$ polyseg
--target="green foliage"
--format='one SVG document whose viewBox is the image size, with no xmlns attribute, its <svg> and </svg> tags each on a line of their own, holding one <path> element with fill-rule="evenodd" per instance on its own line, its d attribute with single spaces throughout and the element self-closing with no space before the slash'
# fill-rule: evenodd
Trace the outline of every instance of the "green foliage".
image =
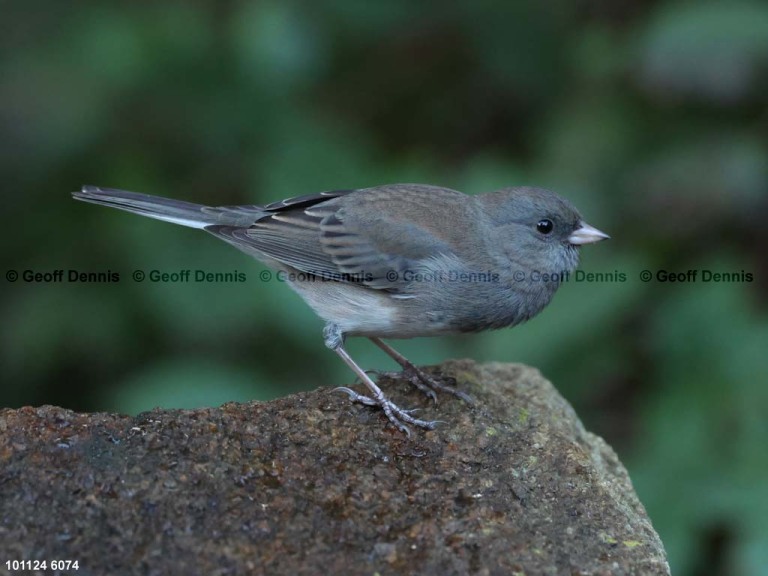
<svg viewBox="0 0 768 576">
<path fill-rule="evenodd" d="M 574 404 L 589 427 L 604 436 L 621 454 L 667 548 L 675 574 L 768 574 L 768 468 L 766 272 L 768 189 L 767 101 L 768 5 L 757 1 L 685 3 L 453 2 L 438 5 L 409 2 L 213 2 L 140 4 L 4 3 L 0 55 L 0 163 L 5 185 L 3 270 L 117 270 L 121 281 L 107 284 L 2 282 L 0 338 L 0 406 L 57 403 L 74 409 L 137 412 L 159 405 L 182 407 L 273 397 L 316 386 L 349 384 L 353 376 L 321 343 L 322 322 L 281 282 L 261 280 L 262 265 L 203 233 L 71 201 L 69 192 L 88 182 L 212 204 L 261 203 L 318 190 L 367 186 L 391 182 L 429 182 L 474 193 L 516 184 L 548 185 L 573 200 L 589 222 L 613 235 L 612 241 L 583 250 L 583 271 L 625 273 L 625 281 L 567 282 L 543 315 L 516 329 L 463 337 L 424 339 L 396 343 L 401 352 L 422 365 L 461 355 L 489 361 L 522 361 L 538 366 Z M 752 282 L 641 283 L 643 269 L 681 271 L 692 269 L 751 273 Z M 244 272 L 245 283 L 133 282 L 133 270 L 187 271 Z M 349 350 L 366 368 L 394 368 L 377 348 L 353 339 Z"/>
<path fill-rule="evenodd" d="M 658 511 L 655 520 L 668 529 L 665 541 L 674 563 L 682 568 L 697 564 L 696 558 L 704 557 L 709 552 L 695 540 L 719 525 L 738 527 L 742 541 L 734 543 L 731 553 L 738 560 L 745 574 L 759 574 L 767 566 L 764 546 L 761 552 L 753 546 L 765 538 L 765 520 L 768 504 L 755 479 L 768 477 L 768 461 L 765 457 L 768 428 L 765 412 L 768 401 L 768 364 L 764 358 L 768 346 L 768 317 L 763 313 L 755 317 L 749 302 L 749 294 L 741 287 L 714 284 L 706 286 L 687 285 L 666 296 L 653 313 L 648 327 L 655 363 L 652 373 L 659 392 L 648 400 L 640 414 L 643 426 L 638 437 L 634 480 L 649 509 Z M 714 259 L 722 268 L 739 259 Z M 701 261 L 702 267 L 712 266 L 713 261 Z"/>
<path fill-rule="evenodd" d="M 764 97 L 764 80 L 760 80 L 760 72 L 768 63 L 768 7 L 763 3 L 738 1 L 734 2 L 711 2 L 699 4 L 671 4 L 658 10 L 649 27 L 641 36 L 640 51 L 642 69 L 640 80 L 671 95 L 682 95 L 724 103 L 736 102 L 747 97 Z"/>
</svg>

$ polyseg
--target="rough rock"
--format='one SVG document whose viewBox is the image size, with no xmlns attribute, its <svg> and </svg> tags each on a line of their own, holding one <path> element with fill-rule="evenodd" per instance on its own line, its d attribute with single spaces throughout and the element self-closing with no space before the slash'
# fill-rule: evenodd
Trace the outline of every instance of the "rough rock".
<svg viewBox="0 0 768 576">
<path fill-rule="evenodd" d="M 536 370 L 524 366 L 454 361 L 435 368 L 477 399 L 473 407 L 444 394 L 435 405 L 404 382 L 382 382 L 385 388 L 400 405 L 424 408 L 419 417 L 443 421 L 435 431 L 414 431 L 410 439 L 390 426 L 380 411 L 349 403 L 345 395 L 325 388 L 276 400 L 193 410 L 155 410 L 132 417 L 115 414 L 83 414 L 52 406 L 0 410 L 0 560 L 40 561 L 77 560 L 79 576 L 110 574 L 439 574 L 669 574 L 664 549 L 613 450 L 602 439 L 586 431 L 570 406 Z"/>
</svg>

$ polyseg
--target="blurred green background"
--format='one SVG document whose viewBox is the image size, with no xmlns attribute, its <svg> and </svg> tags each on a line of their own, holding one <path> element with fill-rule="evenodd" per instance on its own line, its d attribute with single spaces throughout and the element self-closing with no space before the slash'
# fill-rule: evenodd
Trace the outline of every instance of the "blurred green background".
<svg viewBox="0 0 768 576">
<path fill-rule="evenodd" d="M 612 241 L 583 249 L 582 270 L 626 273 L 626 282 L 567 283 L 544 313 L 522 328 L 464 337 L 399 342 L 398 349 L 420 365 L 453 357 L 525 362 L 539 367 L 574 405 L 588 428 L 605 437 L 619 452 L 667 548 L 674 574 L 768 574 L 768 226 L 768 2 L 581 1 L 509 2 L 211 1 L 116 4 L 48 1 L 0 3 L 0 162 L 4 187 L 0 370 L 0 406 L 56 404 L 81 411 L 139 412 L 156 406 L 189 407 L 268 398 L 323 385 L 349 384 L 352 375 L 322 344 L 320 320 L 283 284 L 259 281 L 261 265 L 216 239 L 193 230 L 73 201 L 69 193 L 87 182 L 217 205 L 262 203 L 316 191 L 400 182 L 432 183 L 475 193 L 520 183 L 549 187 L 572 199 L 590 223 L 612 234 Z M 155 269 L 246 273 L 247 282 L 230 284 L 134 282 L 130 273 Z M 8 270 L 45 272 L 58 269 L 119 272 L 119 283 L 41 283 L 7 280 Z M 641 282 L 643 270 L 749 272 L 748 282 Z M 365 367 L 395 368 L 374 345 L 353 339 L 349 352 Z"/>
</svg>

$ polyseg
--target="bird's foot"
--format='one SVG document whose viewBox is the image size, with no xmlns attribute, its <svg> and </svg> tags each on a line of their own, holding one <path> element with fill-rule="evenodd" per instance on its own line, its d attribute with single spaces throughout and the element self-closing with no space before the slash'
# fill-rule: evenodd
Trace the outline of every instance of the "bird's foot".
<svg viewBox="0 0 768 576">
<path fill-rule="evenodd" d="M 461 399 L 469 404 L 474 404 L 474 399 L 466 393 L 451 386 L 444 384 L 437 378 L 427 373 L 414 365 L 406 367 L 401 371 L 370 371 L 376 374 L 379 378 L 400 379 L 406 380 L 435 402 L 437 401 L 437 391 L 451 394 Z"/>
<path fill-rule="evenodd" d="M 380 407 L 393 425 L 398 429 L 410 437 L 411 431 L 407 424 L 420 427 L 429 430 L 433 430 L 440 421 L 428 421 L 415 418 L 410 415 L 419 409 L 405 409 L 401 408 L 383 395 L 377 398 L 363 395 L 347 387 L 340 387 L 335 389 L 346 393 L 353 402 L 357 402 L 369 406 L 375 406 Z"/>
</svg>

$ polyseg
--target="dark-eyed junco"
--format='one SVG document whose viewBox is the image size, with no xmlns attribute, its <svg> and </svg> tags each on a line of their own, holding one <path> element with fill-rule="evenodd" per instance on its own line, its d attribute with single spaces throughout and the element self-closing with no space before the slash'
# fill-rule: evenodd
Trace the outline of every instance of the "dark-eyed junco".
<svg viewBox="0 0 768 576">
<path fill-rule="evenodd" d="M 434 398 L 436 390 L 445 390 L 468 400 L 468 396 L 443 384 L 423 372 L 381 340 L 477 331 L 516 325 L 538 314 L 549 302 L 566 274 L 577 268 L 579 246 L 609 238 L 604 233 L 586 224 L 572 204 L 549 190 L 530 187 L 507 188 L 473 197 L 447 188 L 415 184 L 396 184 L 363 189 L 331 191 L 291 198 L 263 206 L 256 205 L 213 207 L 119 190 L 87 186 L 72 195 L 77 199 L 109 206 L 161 220 L 203 229 L 285 274 L 289 285 L 325 320 L 324 337 L 326 346 L 335 351 L 371 391 L 369 397 L 341 387 L 356 402 L 381 407 L 392 424 L 409 434 L 408 423 L 431 430 L 436 422 L 418 419 L 389 400 L 373 380 L 350 357 L 343 346 L 346 336 L 367 336 L 403 367 L 417 387 Z"/>
</svg>

